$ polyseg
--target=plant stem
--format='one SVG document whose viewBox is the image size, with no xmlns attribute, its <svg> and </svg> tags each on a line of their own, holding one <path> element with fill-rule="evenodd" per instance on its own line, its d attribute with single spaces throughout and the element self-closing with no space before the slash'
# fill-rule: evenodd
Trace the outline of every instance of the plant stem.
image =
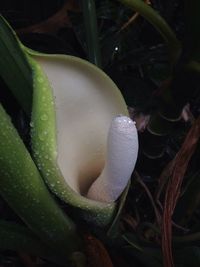
<svg viewBox="0 0 200 267">
<path fill-rule="evenodd" d="M 96 65 L 101 68 L 101 61 L 99 43 L 98 37 L 97 20 L 96 14 L 95 1 L 93 0 L 82 0 L 82 4 L 84 21 L 86 34 L 86 38 L 88 54 L 88 58 L 90 62 Z"/>
<path fill-rule="evenodd" d="M 171 64 L 174 65 L 177 61 L 180 55 L 181 49 L 181 47 L 180 43 L 176 37 L 175 34 L 163 18 L 152 8 L 141 0 L 117 0 L 119 1 L 125 5 L 126 5 L 136 11 L 153 25 L 161 35 L 167 44 L 169 49 L 169 55 Z"/>
</svg>

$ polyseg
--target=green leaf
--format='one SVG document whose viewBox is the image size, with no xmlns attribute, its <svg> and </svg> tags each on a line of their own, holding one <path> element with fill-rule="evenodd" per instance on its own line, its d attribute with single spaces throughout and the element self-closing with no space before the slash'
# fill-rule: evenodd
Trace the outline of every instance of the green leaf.
<svg viewBox="0 0 200 267">
<path fill-rule="evenodd" d="M 2 196 L 21 218 L 32 230 L 36 234 L 45 242 L 46 242 L 56 250 L 61 251 L 64 253 L 70 253 L 78 249 L 79 245 L 79 239 L 76 233 L 76 229 L 72 221 L 64 215 L 62 211 L 56 203 L 46 187 L 30 155 L 11 122 L 9 117 L 4 110 L 2 106 L 0 106 L 0 167 L 0 193 Z"/>
<path fill-rule="evenodd" d="M 18 101 L 19 103 L 27 114 L 30 115 L 32 102 L 32 81 L 31 70 L 25 55 L 20 47 L 20 43 L 15 33 L 9 25 L 1 15 L 0 18 L 0 75 Z"/>
</svg>

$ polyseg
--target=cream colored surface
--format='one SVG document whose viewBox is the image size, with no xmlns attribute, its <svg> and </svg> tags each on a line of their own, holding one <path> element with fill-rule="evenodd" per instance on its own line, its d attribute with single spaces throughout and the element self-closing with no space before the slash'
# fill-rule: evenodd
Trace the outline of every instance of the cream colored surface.
<svg viewBox="0 0 200 267">
<path fill-rule="evenodd" d="M 105 159 L 107 137 L 110 124 L 113 118 L 120 114 L 127 115 L 127 111 L 125 103 L 120 93 L 114 83 L 101 71 L 94 67 L 90 64 L 72 57 L 66 57 L 66 60 L 60 60 L 58 57 L 50 60 L 50 65 L 48 57 L 37 57 L 37 61 L 41 64 L 48 77 L 53 89 L 53 93 L 55 97 L 57 130 L 58 158 L 58 164 L 67 183 L 76 191 L 85 194 L 91 184 L 99 175 L 104 167 Z"/>
</svg>

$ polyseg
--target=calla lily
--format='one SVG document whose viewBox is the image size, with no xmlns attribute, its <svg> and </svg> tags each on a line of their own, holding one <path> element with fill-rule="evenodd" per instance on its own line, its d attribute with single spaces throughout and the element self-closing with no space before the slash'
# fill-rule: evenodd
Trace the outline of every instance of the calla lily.
<svg viewBox="0 0 200 267">
<path fill-rule="evenodd" d="M 137 132 L 134 123 L 128 118 L 128 114 L 125 102 L 117 87 L 107 75 L 95 66 L 81 59 L 72 56 L 56 55 L 45 55 L 25 48 L 25 52 L 29 54 L 28 58 L 33 70 L 34 83 L 33 97 L 32 120 L 32 145 L 36 162 L 44 178 L 52 191 L 59 197 L 67 203 L 80 210 L 80 212 L 87 220 L 92 221 L 98 225 L 107 225 L 111 220 L 115 211 L 116 203 L 113 203 L 120 195 L 127 185 L 135 164 L 137 157 L 138 147 Z M 112 187 L 112 195 L 102 198 L 97 198 L 95 192 L 99 191 L 100 195 L 106 195 L 105 190 L 109 192 Z M 93 182 L 99 177 L 97 187 Z M 120 114 L 126 117 L 115 118 Z M 107 181 L 106 187 L 100 186 Z M 103 173 L 104 179 L 101 178 L 101 173 Z M 89 190 L 92 184 L 93 189 Z M 113 159 L 113 163 L 109 163 Z M 109 137 L 107 142 L 108 132 Z"/>
<path fill-rule="evenodd" d="M 50 190 L 74 209 L 76 216 L 80 217 L 99 226 L 106 226 L 113 220 L 118 204 L 117 200 L 128 184 L 132 172 L 137 158 L 138 147 L 137 132 L 134 124 L 128 117 L 128 113 L 125 102 L 118 88 L 104 72 L 86 61 L 76 57 L 61 55 L 49 55 L 33 51 L 23 46 L 13 33 L 9 25 L 2 21 L 3 26 L 10 39 L 15 39 L 16 45 L 14 49 L 20 52 L 27 62 L 23 61 L 19 62 L 17 56 L 16 61 L 22 69 L 26 69 L 25 65 L 28 65 L 32 76 L 32 83 L 33 93 L 32 102 L 31 135 L 32 149 L 35 162 L 42 176 Z M 10 84 L 7 73 L 2 73 L 10 88 L 15 88 L 15 84 Z M 26 76 L 28 88 L 30 88 L 29 73 Z M 14 89 L 14 93 L 20 98 L 19 92 Z M 20 78 L 17 86 L 23 84 Z M 29 104 L 23 105 L 28 111 Z"/>
</svg>

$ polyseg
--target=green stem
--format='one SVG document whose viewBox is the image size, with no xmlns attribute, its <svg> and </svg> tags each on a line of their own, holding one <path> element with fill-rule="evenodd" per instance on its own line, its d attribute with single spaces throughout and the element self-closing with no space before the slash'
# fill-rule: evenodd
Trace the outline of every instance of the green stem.
<svg viewBox="0 0 200 267">
<path fill-rule="evenodd" d="M 161 35 L 167 44 L 169 49 L 169 53 L 170 59 L 171 64 L 174 65 L 177 61 L 180 55 L 181 50 L 181 46 L 173 31 L 172 30 L 163 18 L 152 8 L 141 0 L 117 0 L 119 1 L 125 5 L 126 5 L 136 11 L 153 25 Z"/>
<path fill-rule="evenodd" d="M 101 68 L 101 61 L 99 43 L 98 37 L 97 20 L 96 14 L 95 1 L 93 0 L 82 0 L 82 4 L 84 20 L 86 34 L 86 38 L 88 53 L 88 57 L 89 61 Z"/>
<path fill-rule="evenodd" d="M 43 258 L 51 261 L 55 263 L 63 265 L 67 262 L 67 257 L 64 258 L 60 255 L 55 255 L 55 251 L 54 251 L 40 240 L 27 228 L 23 226 L 19 225 L 15 223 L 2 220 L 0 220 L 0 249 L 5 250 L 11 250 L 23 252 Z"/>
</svg>

